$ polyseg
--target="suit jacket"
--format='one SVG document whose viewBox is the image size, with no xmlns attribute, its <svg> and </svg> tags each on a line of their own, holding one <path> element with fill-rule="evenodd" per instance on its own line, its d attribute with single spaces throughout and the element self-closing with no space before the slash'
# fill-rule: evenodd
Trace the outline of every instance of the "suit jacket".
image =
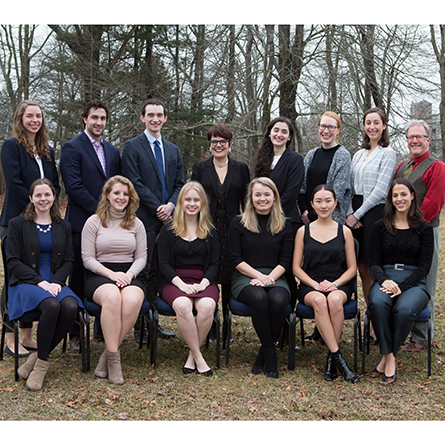
<svg viewBox="0 0 445 445">
<path fill-rule="evenodd" d="M 143 133 L 138 136 L 125 142 L 123 146 L 122 159 L 122 163 L 123 175 L 131 180 L 140 198 L 140 205 L 136 215 L 143 221 L 147 232 L 155 228 L 159 221 L 156 216 L 156 212 L 159 206 L 162 205 L 162 186 L 159 171 L 154 154 L 148 141 L 146 135 Z M 184 183 L 183 163 L 179 148 L 172 143 L 162 138 L 164 153 L 165 175 L 165 181 L 169 198 L 167 202 L 171 202 L 176 206 L 177 199 L 180 191 Z"/>
<path fill-rule="evenodd" d="M 302 156 L 299 153 L 292 151 L 288 146 L 269 176 L 271 180 L 273 180 L 277 187 L 280 195 L 281 204 L 286 217 L 290 218 L 290 223 L 301 223 L 301 217 L 297 206 L 297 202 L 304 176 L 304 165 Z"/>
<path fill-rule="evenodd" d="M 9 224 L 6 247 L 7 265 L 11 272 L 11 276 L 9 282 L 10 286 L 20 283 L 26 283 L 36 285 L 44 279 L 39 275 L 40 261 L 40 240 L 38 232 L 34 222 L 26 221 L 21 215 L 12 219 Z M 70 224 L 65 220 L 61 220 L 60 223 L 53 222 L 51 231 L 52 237 L 52 249 L 51 268 L 53 275 L 51 282 L 60 284 L 62 286 L 66 285 L 66 280 L 72 270 L 74 261 L 71 228 Z"/>
<path fill-rule="evenodd" d="M 8 226 L 9 220 L 21 214 L 29 202 L 29 189 L 31 185 L 35 180 L 40 178 L 40 170 L 36 160 L 28 155 L 24 146 L 19 143 L 15 138 L 4 141 L 1 152 L 1 160 L 6 186 L 6 192 L 0 222 L 0 226 Z M 54 150 L 50 147 L 50 152 L 51 162 L 47 161 L 46 157 L 43 157 L 42 164 L 45 178 L 52 182 L 56 190 L 56 197 L 57 199 L 60 191 L 58 175 L 54 154 Z"/>
<path fill-rule="evenodd" d="M 96 212 L 97 207 L 101 194 L 103 186 L 107 179 L 111 177 L 122 173 L 120 153 L 118 149 L 108 142 L 104 141 L 104 150 L 106 169 L 105 175 L 97 155 L 87 135 L 84 132 L 64 144 L 61 151 L 60 166 L 62 177 L 68 197 L 68 204 L 65 218 L 71 223 L 73 232 L 81 232 L 85 222 L 90 216 Z"/>
<path fill-rule="evenodd" d="M 225 179 L 225 186 L 226 208 L 229 223 L 236 215 L 240 214 L 242 208 L 244 208 L 247 187 L 250 181 L 250 176 L 248 166 L 243 162 L 234 160 L 229 157 L 228 162 L 228 168 L 227 175 Z M 191 180 L 200 182 L 209 197 L 209 201 L 210 214 L 214 220 L 215 217 L 217 203 L 218 189 L 217 185 L 218 181 L 218 177 L 213 162 L 213 157 L 207 160 L 195 163 L 193 167 Z"/>
</svg>

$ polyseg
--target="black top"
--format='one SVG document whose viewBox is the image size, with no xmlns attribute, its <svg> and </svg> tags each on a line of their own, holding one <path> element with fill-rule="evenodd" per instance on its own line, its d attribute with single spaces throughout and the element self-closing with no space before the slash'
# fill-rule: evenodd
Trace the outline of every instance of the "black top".
<svg viewBox="0 0 445 445">
<path fill-rule="evenodd" d="M 177 275 L 174 269 L 183 266 L 202 266 L 204 273 L 204 278 L 208 279 L 210 283 L 216 284 L 215 279 L 218 269 L 218 259 L 219 255 L 218 242 L 216 231 L 212 230 L 207 238 L 201 240 L 197 239 L 191 242 L 185 240 L 175 235 L 170 223 L 163 226 L 158 237 L 156 249 L 159 263 L 153 269 L 158 269 L 157 286 L 159 294 L 161 294 L 163 287 L 173 279 Z"/>
<path fill-rule="evenodd" d="M 418 269 L 408 278 L 399 285 L 400 290 L 403 292 L 416 285 L 428 274 L 431 264 L 434 247 L 434 243 L 433 230 L 430 224 L 423 222 L 418 230 L 404 229 L 395 229 L 395 235 L 391 235 L 387 230 L 382 219 L 375 223 L 372 235 L 372 244 L 371 273 L 380 285 L 387 279 L 383 269 L 383 265 L 390 265 L 401 264 L 418 267 Z"/>
<path fill-rule="evenodd" d="M 230 224 L 229 237 L 230 259 L 234 268 L 243 261 L 255 269 L 262 268 L 274 268 L 278 265 L 282 266 L 287 270 L 290 268 L 292 259 L 293 245 L 293 233 L 291 224 L 287 219 L 284 229 L 277 234 L 273 235 L 267 228 L 267 224 L 269 219 L 269 215 L 257 215 L 260 229 L 260 233 L 254 233 L 247 230 L 241 223 L 241 216 L 235 217 Z"/>
<path fill-rule="evenodd" d="M 305 198 L 298 201 L 302 204 L 300 207 L 303 212 L 309 209 L 311 213 L 315 213 L 310 205 L 311 198 L 314 188 L 321 184 L 326 184 L 328 175 L 334 155 L 340 146 L 339 144 L 334 147 L 327 149 L 320 147 L 314 154 L 312 161 L 307 170 L 306 189 Z M 316 220 L 316 215 L 314 215 Z"/>
</svg>

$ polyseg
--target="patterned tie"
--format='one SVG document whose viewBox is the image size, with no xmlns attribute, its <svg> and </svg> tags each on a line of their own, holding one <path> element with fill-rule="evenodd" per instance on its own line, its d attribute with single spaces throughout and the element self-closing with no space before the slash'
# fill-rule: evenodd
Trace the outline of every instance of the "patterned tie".
<svg viewBox="0 0 445 445">
<path fill-rule="evenodd" d="M 157 163 L 162 185 L 162 200 L 163 204 L 167 203 L 168 197 L 167 189 L 166 187 L 164 169 L 162 152 L 160 146 L 159 141 L 155 139 L 154 144 L 156 161 Z"/>
<path fill-rule="evenodd" d="M 408 179 L 407 178 L 409 177 L 413 170 L 414 163 L 414 159 L 409 162 L 408 163 L 402 174 L 402 178 Z"/>
<path fill-rule="evenodd" d="M 105 159 L 104 152 L 102 144 L 99 142 L 95 141 L 93 144 L 94 147 L 99 160 L 101 164 L 103 170 L 106 176 L 106 172 Z"/>
</svg>

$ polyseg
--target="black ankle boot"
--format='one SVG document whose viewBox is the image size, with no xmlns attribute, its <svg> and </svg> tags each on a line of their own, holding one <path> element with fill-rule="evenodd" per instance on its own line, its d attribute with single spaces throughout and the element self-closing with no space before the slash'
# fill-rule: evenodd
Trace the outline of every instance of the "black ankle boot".
<svg viewBox="0 0 445 445">
<path fill-rule="evenodd" d="M 252 367 L 252 373 L 256 375 L 261 374 L 264 370 L 264 356 L 263 347 L 261 346 L 259 350 L 258 354 Z"/>
<path fill-rule="evenodd" d="M 326 381 L 332 381 L 338 377 L 336 366 L 333 357 L 332 353 L 329 351 L 326 362 L 325 371 L 324 377 Z"/>
<path fill-rule="evenodd" d="M 345 359 L 338 349 L 336 352 L 332 353 L 337 370 L 340 372 L 343 377 L 345 381 L 348 381 L 352 383 L 356 383 L 360 380 L 359 379 L 358 375 L 350 369 Z"/>
<path fill-rule="evenodd" d="M 267 377 L 272 378 L 278 378 L 279 376 L 278 370 L 277 367 L 277 352 L 275 346 L 271 347 L 273 348 L 265 348 L 263 349 L 264 355 L 264 373 Z"/>
</svg>

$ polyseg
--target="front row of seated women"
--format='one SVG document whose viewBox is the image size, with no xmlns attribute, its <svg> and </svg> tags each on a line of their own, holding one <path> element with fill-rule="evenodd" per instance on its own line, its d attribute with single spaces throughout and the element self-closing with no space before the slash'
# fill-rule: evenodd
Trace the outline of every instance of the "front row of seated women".
<svg viewBox="0 0 445 445">
<path fill-rule="evenodd" d="M 300 282 L 297 296 L 300 302 L 313 308 L 318 328 L 329 350 L 326 362 L 325 379 L 329 381 L 341 376 L 353 384 L 360 379 L 349 367 L 339 349 L 344 319 L 343 306 L 352 296 L 351 282 L 357 273 L 356 255 L 351 230 L 331 219 L 337 202 L 333 188 L 322 184 L 313 190 L 311 204 L 318 218 L 299 229 L 294 240 L 292 226 L 283 213 L 277 188 L 271 179 L 258 177 L 249 184 L 244 213 L 232 220 L 229 231 L 229 247 L 233 267 L 232 296 L 252 308 L 252 321 L 261 345 L 251 371 L 274 379 L 279 376 L 275 344 L 283 327 L 291 293 L 284 273 L 291 268 Z M 70 225 L 61 218 L 52 184 L 46 179 L 40 179 L 31 184 L 30 203 L 22 215 L 11 220 L 7 246 L 7 264 L 11 272 L 9 295 L 10 320 L 14 320 L 33 310 L 41 312 L 37 332 L 38 350 L 17 370 L 29 389 L 40 390 L 49 365 L 48 356 L 72 326 L 82 302 L 65 284 L 73 263 Z M 105 183 L 96 214 L 88 219 L 82 232 L 82 255 L 86 272 L 85 297 L 102 307 L 101 320 L 106 346 L 93 373 L 115 384 L 123 384 L 119 347 L 135 322 L 144 299 L 145 287 L 138 275 L 146 265 L 146 234 L 143 224 L 135 215 L 140 201 L 131 182 L 122 176 L 115 176 Z M 427 305 L 429 298 L 424 281 L 431 263 L 433 238 L 431 226 L 424 221 L 417 204 L 414 190 L 406 179 L 394 180 L 387 197 L 382 221 L 376 222 L 373 233 L 373 255 L 371 268 L 375 281 L 370 292 L 369 312 L 379 342 L 382 358 L 370 374 L 389 383 L 396 381 L 396 352 L 410 331 L 419 312 Z M 215 280 L 218 269 L 218 237 L 210 218 L 207 195 L 199 182 L 191 181 L 181 189 L 172 221 L 162 227 L 157 243 L 157 292 L 174 309 L 179 329 L 189 349 L 183 369 L 184 374 L 197 373 L 208 377 L 213 374 L 200 349 L 211 327 L 219 295 Z"/>
</svg>

